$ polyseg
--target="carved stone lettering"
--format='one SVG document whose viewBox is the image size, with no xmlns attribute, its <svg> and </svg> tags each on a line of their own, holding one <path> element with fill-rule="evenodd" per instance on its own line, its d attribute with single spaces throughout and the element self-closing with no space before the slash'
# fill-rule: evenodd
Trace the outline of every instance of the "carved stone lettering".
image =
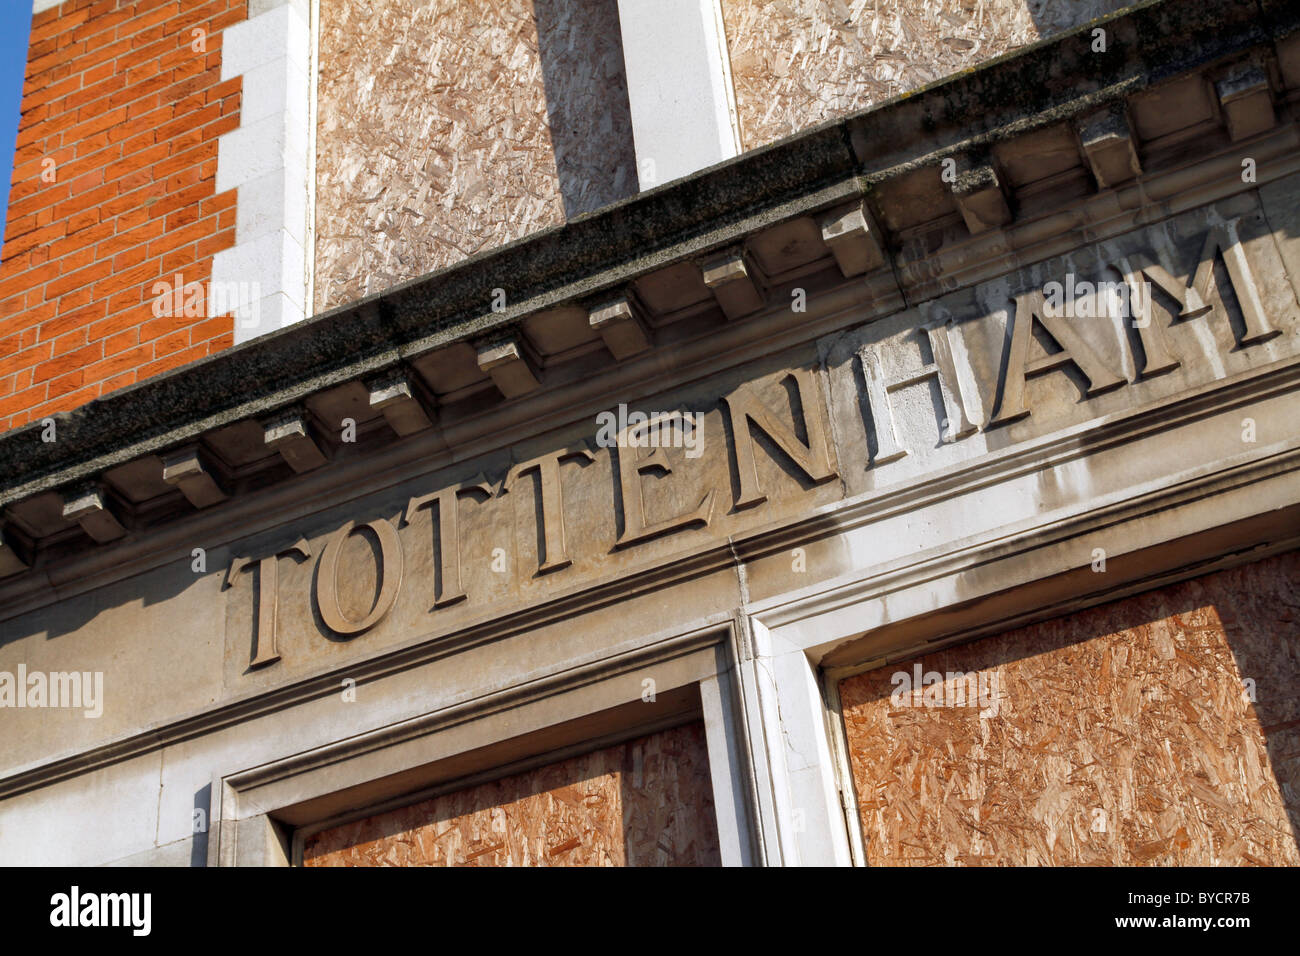
<svg viewBox="0 0 1300 956">
<path fill-rule="evenodd" d="M 728 462 L 724 456 L 687 466 L 705 448 L 702 413 L 681 411 L 601 413 L 596 419 L 594 445 L 610 448 L 612 489 L 603 469 L 565 469 L 570 461 L 584 466 L 596 460 L 591 440 L 563 446 L 509 466 L 495 495 L 485 473 L 408 498 L 399 525 L 406 528 L 427 510 L 436 583 L 432 606 L 416 600 L 421 613 L 444 608 L 450 628 L 474 618 L 462 610 L 473 596 L 483 606 L 523 582 L 502 581 L 504 550 L 494 545 L 491 577 L 475 581 L 462 563 L 462 497 L 478 498 L 469 515 L 476 529 L 492 529 L 508 542 L 536 514 L 537 576 L 571 567 L 569 533 L 590 537 L 609 525 L 607 514 L 591 514 L 592 507 L 622 513 L 611 540 L 583 540 L 584 554 L 618 552 L 685 529 L 718 526 L 720 535 L 751 520 L 736 513 L 769 501 L 761 482 L 779 474 L 756 452 L 760 446 L 780 470 L 792 463 L 803 487 L 837 478 L 838 460 L 860 460 L 869 466 L 900 462 L 889 474 L 846 474 L 844 494 L 881 487 L 935 467 L 949 467 L 1091 413 L 1077 408 L 1076 390 L 1063 378 L 1033 392 L 1039 416 L 996 437 L 959 441 L 977 435 L 985 409 L 994 408 L 986 427 L 1017 421 L 1031 415 L 1028 380 L 1072 367 L 1070 379 L 1081 381 L 1085 400 L 1119 388 L 1133 375 L 1135 394 L 1156 399 L 1242 364 L 1237 356 L 1206 356 L 1205 349 L 1226 346 L 1226 335 L 1185 334 L 1178 325 L 1220 311 L 1229 289 L 1215 287 L 1217 262 L 1231 282 L 1236 350 L 1268 341 L 1281 334 L 1264 310 L 1268 301 L 1282 325 L 1292 321 L 1266 287 L 1258 289 L 1239 234 L 1241 219 L 1218 217 L 1187 236 L 1201 251 L 1185 277 L 1172 274 L 1149 253 L 1161 240 L 1135 248 L 1125 242 L 1099 259 L 1123 279 L 1094 284 L 1066 272 L 1065 280 L 1019 294 L 1006 333 L 990 314 L 1004 299 L 1006 285 L 988 285 L 989 295 L 960 293 L 925 307 L 944 319 L 917 326 L 915 309 L 840 336 L 822 352 L 836 415 L 858 419 L 865 398 L 874 432 L 856 427 L 838 433 L 834 448 L 818 370 L 801 365 L 759 383 L 743 380 L 717 399 L 726 418 L 712 427 L 730 431 L 730 452 L 737 476 L 735 511 L 717 515 L 718 484 Z M 316 568 L 314 597 L 325 628 L 338 635 L 358 635 L 412 604 L 398 601 L 404 573 L 404 548 L 393 522 L 381 518 L 358 525 L 350 520 L 327 536 Z M 250 667 L 278 662 L 279 558 L 312 555 L 305 539 L 268 556 L 234 558 L 223 585 L 230 589 L 241 571 L 255 568 L 255 630 Z M 348 537 L 363 531 L 377 541 L 377 594 L 368 610 L 344 609 L 339 588 L 356 570 L 340 566 Z M 914 426 L 927 434 L 933 385 L 939 388 L 940 443 L 906 442 L 900 432 Z M 310 596 L 298 596 L 284 628 L 287 641 L 303 628 Z M 1174 321 L 1155 321 L 1154 295 L 1176 304 Z M 535 496 L 499 504 L 526 476 Z M 1014 289 L 1036 284 L 1044 277 L 1036 265 L 1022 272 Z M 1094 406 L 1100 415 L 1126 406 L 1117 396 Z M 1133 347 L 1133 369 L 1124 354 L 1117 372 L 1114 348 Z M 959 322 L 950 317 L 971 303 L 981 310 Z M 1136 335 L 1114 335 L 1130 318 Z M 565 481 L 573 509 L 566 528 Z M 1266 281 L 1272 267 L 1254 266 Z M 1275 344 L 1247 356 L 1278 351 Z M 513 515 L 519 527 L 501 527 Z"/>
<path fill-rule="evenodd" d="M 333 533 L 321 555 L 316 578 L 316 599 L 323 621 L 333 631 L 340 634 L 359 634 L 376 624 L 392 607 L 400 589 L 403 573 L 403 552 L 396 530 L 388 520 L 381 518 L 363 523 L 358 527 L 368 527 L 376 536 L 380 545 L 378 574 L 382 584 L 371 610 L 359 620 L 352 620 L 345 616 L 340 606 L 338 591 L 339 554 L 345 540 L 357 525 L 350 521 Z"/>
<path fill-rule="evenodd" d="M 509 469 L 501 488 L 501 494 L 508 493 L 519 477 L 536 470 L 538 476 L 538 491 L 541 507 L 540 529 L 541 545 L 538 573 L 546 573 L 566 567 L 572 563 L 567 552 L 563 515 L 563 497 L 559 463 L 576 457 L 587 462 L 593 461 L 595 456 L 584 444 L 551 452 L 528 461 L 517 463 Z"/>
<path fill-rule="evenodd" d="M 1138 369 L 1140 375 L 1147 378 L 1172 371 L 1180 365 L 1180 361 L 1169 352 L 1163 327 L 1156 324 L 1153 318 L 1150 287 L 1143 277 L 1150 278 L 1165 287 L 1166 280 L 1172 284 L 1172 280 L 1160 267 L 1149 264 L 1134 268 L 1128 258 L 1121 258 L 1114 267 L 1123 276 L 1129 288 L 1133 326 L 1137 329 L 1144 356 L 1142 367 Z M 1158 278 L 1153 276 L 1149 270 L 1157 270 L 1160 274 Z"/>
<path fill-rule="evenodd" d="M 283 556 L 296 554 L 307 560 L 311 555 L 310 544 L 304 539 L 300 539 L 293 544 L 279 551 L 256 560 L 246 557 L 236 557 L 232 561 L 222 589 L 232 587 L 237 574 L 247 567 L 257 568 L 257 592 L 256 626 L 249 666 L 253 668 L 278 661 L 280 656 L 277 648 L 278 582 L 278 558 Z"/>
<path fill-rule="evenodd" d="M 467 597 L 462 585 L 460 551 L 459 519 L 457 501 L 460 496 L 476 492 L 490 497 L 493 491 L 481 473 L 468 482 L 410 499 L 404 514 L 403 524 L 410 525 L 417 511 L 427 507 L 436 514 L 437 537 L 439 542 L 438 559 L 441 578 L 441 587 L 435 597 L 434 607 L 440 607 L 459 602 Z"/>
<path fill-rule="evenodd" d="M 897 434 L 891 394 L 905 387 L 922 383 L 932 378 L 938 381 L 947 418 L 947 426 L 944 430 L 943 440 L 956 440 L 974 433 L 978 429 L 968 418 L 960 384 L 953 361 L 947 322 L 923 326 L 929 342 L 933 361 L 924 365 L 918 371 L 890 380 L 886 379 L 878 349 L 862 346 L 858 352 L 866 383 L 877 439 L 877 450 L 870 464 L 883 464 L 908 454 Z"/>
<path fill-rule="evenodd" d="M 1214 266 L 1217 258 L 1222 257 L 1234 292 L 1241 308 L 1244 330 L 1236 341 L 1243 347 L 1266 341 L 1282 333 L 1270 324 L 1239 235 L 1239 218 L 1215 226 L 1207 232 L 1194 273 L 1185 287 L 1162 267 L 1144 258 L 1137 258 L 1133 265 L 1123 261 L 1117 266 L 1132 286 L 1140 283 L 1145 278 L 1159 287 L 1181 305 L 1180 319 L 1188 319 L 1205 315 L 1212 310 L 1210 295 L 1214 288 Z M 1149 293 L 1141 297 L 1149 309 Z M 1145 335 L 1142 340 L 1144 350 L 1149 345 Z"/>
<path fill-rule="evenodd" d="M 750 423 L 759 428 L 792 459 L 810 480 L 820 483 L 836 476 L 827 440 L 825 418 L 819 389 L 810 371 L 799 369 L 787 373 L 795 382 L 800 402 L 804 409 L 804 420 L 808 441 L 806 445 L 765 404 L 751 385 L 743 383 L 724 398 L 731 420 L 735 453 L 740 482 L 740 491 L 735 504 L 738 509 L 766 502 L 767 496 L 760 490 L 754 453 L 754 442 L 749 429 Z"/>
<path fill-rule="evenodd" d="M 686 419 L 681 411 L 660 415 L 642 424 L 629 425 L 619 432 L 611 453 L 617 463 L 624 524 L 624 528 L 616 543 L 617 547 L 624 547 L 678 529 L 698 524 L 707 526 L 711 518 L 716 489 L 709 489 L 696 508 L 656 522 L 647 522 L 642 489 L 642 475 L 656 470 L 665 477 L 673 472 L 663 447 L 654 447 L 649 455 L 643 456 L 635 440 L 636 435 L 652 429 L 699 427 Z"/>
<path fill-rule="evenodd" d="M 1071 326 L 1069 318 L 1053 315 L 1045 307 L 1042 291 L 1034 291 L 1017 296 L 1009 353 L 1002 377 L 1002 397 L 997 411 L 988 424 L 994 426 L 1017 420 L 1031 413 L 1024 398 L 1026 378 L 1059 370 L 1068 364 L 1074 364 L 1088 381 L 1086 395 L 1090 397 L 1121 386 L 1126 382 L 1104 363 Z M 1041 324 L 1060 347 L 1060 351 L 1037 359 L 1029 359 L 1033 325 L 1036 320 Z"/>
</svg>

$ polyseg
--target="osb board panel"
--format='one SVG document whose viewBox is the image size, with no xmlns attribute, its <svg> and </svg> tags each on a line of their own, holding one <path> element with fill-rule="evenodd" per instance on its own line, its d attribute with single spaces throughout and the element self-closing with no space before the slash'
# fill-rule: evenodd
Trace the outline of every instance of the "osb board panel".
<svg viewBox="0 0 1300 956">
<path fill-rule="evenodd" d="M 1300 822 L 1300 552 L 1294 552 L 853 677 L 840 682 L 848 745 L 868 860 L 884 865 L 1029 864 L 1182 865 L 1300 864 L 1296 833 Z M 893 674 L 912 671 L 917 662 L 923 671 L 975 673 L 996 703 L 982 719 L 979 706 L 925 706 L 924 699 L 902 694 Z M 936 691 L 931 702 L 953 703 L 956 695 Z M 1243 692 L 1244 678 L 1253 679 L 1255 704 Z"/>
<path fill-rule="evenodd" d="M 635 165 L 616 0 L 321 0 L 317 138 L 316 307 L 319 311 L 381 290 L 606 204 L 635 191 Z"/>
<path fill-rule="evenodd" d="M 1027 44 L 1131 4 L 1130 0 L 963 0 L 721 0 L 744 148 L 757 147 L 819 123 L 878 103 Z"/>
<path fill-rule="evenodd" d="M 485 784 L 430 799 L 317 833 L 304 841 L 305 866 L 577 866 L 720 865 L 703 723 L 696 722 Z"/>
</svg>

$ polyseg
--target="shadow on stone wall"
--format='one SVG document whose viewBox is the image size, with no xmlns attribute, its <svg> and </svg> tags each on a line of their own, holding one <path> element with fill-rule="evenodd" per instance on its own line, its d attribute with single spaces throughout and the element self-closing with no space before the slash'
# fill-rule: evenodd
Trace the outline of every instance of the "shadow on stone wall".
<svg viewBox="0 0 1300 956">
<path fill-rule="evenodd" d="M 1135 0 L 1025 0 L 1028 11 L 1040 35 L 1044 37 L 1074 28 L 1093 19 L 1105 16 L 1136 4 Z"/>
</svg>

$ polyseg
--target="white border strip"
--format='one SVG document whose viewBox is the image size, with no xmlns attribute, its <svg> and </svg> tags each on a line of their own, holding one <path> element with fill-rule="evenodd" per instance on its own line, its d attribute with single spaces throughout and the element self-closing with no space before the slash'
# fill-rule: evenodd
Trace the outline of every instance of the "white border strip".
<svg viewBox="0 0 1300 956">
<path fill-rule="evenodd" d="M 311 0 L 310 19 L 310 57 L 308 83 L 308 131 L 307 212 L 305 254 L 305 316 L 314 314 L 316 226 L 316 195 L 319 59 L 320 19 L 320 0 Z"/>
<path fill-rule="evenodd" d="M 618 0 L 619 18 L 640 188 L 644 190 L 679 178 L 740 154 L 741 144 L 720 0 Z"/>
<path fill-rule="evenodd" d="M 214 255 L 211 283 L 215 289 L 239 290 L 234 333 L 236 344 L 295 323 L 308 315 L 311 184 L 312 116 L 311 76 L 314 62 L 311 0 L 249 0 L 249 19 L 224 31 L 221 80 L 243 76 L 240 127 L 219 137 L 216 192 L 237 188 L 235 245 Z"/>
</svg>

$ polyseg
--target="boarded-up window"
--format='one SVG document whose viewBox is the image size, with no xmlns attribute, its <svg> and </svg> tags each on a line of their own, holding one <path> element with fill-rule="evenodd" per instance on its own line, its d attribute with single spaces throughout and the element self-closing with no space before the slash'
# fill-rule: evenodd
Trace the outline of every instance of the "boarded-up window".
<svg viewBox="0 0 1300 956">
<path fill-rule="evenodd" d="M 491 782 L 446 794 L 316 833 L 305 840 L 303 861 L 306 866 L 574 866 L 721 865 L 703 726 L 696 722 Z"/>
<path fill-rule="evenodd" d="M 637 177 L 616 0 L 321 0 L 317 139 L 315 311 L 322 311 L 455 263 L 637 192 Z"/>
<path fill-rule="evenodd" d="M 850 757 L 869 863 L 878 864 L 1142 864 L 1181 865 L 1300 864 L 1300 552 L 1293 552 L 846 679 L 840 685 Z"/>
<path fill-rule="evenodd" d="M 1131 0 L 874 0 L 723 0 L 722 7 L 744 146 L 749 150 L 823 122 L 873 105 L 1131 4 Z"/>
</svg>

